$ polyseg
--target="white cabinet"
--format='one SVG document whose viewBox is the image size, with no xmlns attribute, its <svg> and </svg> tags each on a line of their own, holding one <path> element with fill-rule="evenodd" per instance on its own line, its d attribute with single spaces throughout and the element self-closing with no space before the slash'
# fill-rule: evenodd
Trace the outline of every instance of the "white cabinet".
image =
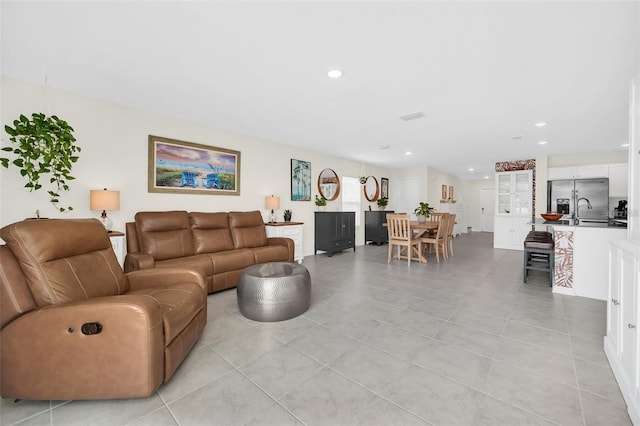
<svg viewBox="0 0 640 426">
<path fill-rule="evenodd" d="M 301 263 L 304 257 L 302 253 L 303 242 L 302 237 L 302 222 L 278 222 L 265 225 L 267 237 L 284 237 L 292 239 L 294 242 L 294 260 L 299 263 Z"/>
<path fill-rule="evenodd" d="M 119 264 L 122 266 L 124 265 L 125 251 L 125 243 L 124 238 L 125 234 L 121 232 L 117 231 L 113 231 L 109 233 L 110 240 L 117 259 Z"/>
<path fill-rule="evenodd" d="M 496 205 L 494 221 L 494 248 L 523 250 L 523 241 L 531 227 L 532 215 L 532 170 L 523 170 L 522 171 L 500 172 L 496 174 Z"/>
<path fill-rule="evenodd" d="M 596 165 L 592 165 L 571 167 L 552 167 L 547 169 L 547 180 L 575 179 L 594 178 L 603 178 L 608 177 L 609 170 L 607 164 L 600 164 Z"/>
<path fill-rule="evenodd" d="M 532 229 L 531 222 L 531 217 L 504 217 L 496 216 L 494 220 L 494 248 L 518 250 L 523 250 L 523 244 L 527 234 Z"/>
<path fill-rule="evenodd" d="M 521 170 L 523 171 L 503 172 L 496 173 L 496 215 L 527 216 L 532 217 L 532 170 Z"/>
<path fill-rule="evenodd" d="M 640 363 L 638 341 L 638 328 L 640 324 L 638 312 L 638 287 L 640 283 L 640 243 L 633 241 L 627 240 L 611 241 L 609 249 L 609 289 L 607 305 L 607 334 L 604 339 L 604 349 L 627 406 L 630 417 L 634 424 L 640 424 Z"/>
<path fill-rule="evenodd" d="M 438 211 L 442 212 L 446 212 L 456 215 L 453 233 L 454 236 L 458 236 L 462 233 L 466 233 L 463 203 L 459 202 L 455 203 L 442 203 L 442 201 L 439 205 Z"/>
<path fill-rule="evenodd" d="M 623 163 L 619 164 L 611 164 L 608 166 L 609 174 L 609 198 L 628 198 L 628 165 Z"/>
</svg>

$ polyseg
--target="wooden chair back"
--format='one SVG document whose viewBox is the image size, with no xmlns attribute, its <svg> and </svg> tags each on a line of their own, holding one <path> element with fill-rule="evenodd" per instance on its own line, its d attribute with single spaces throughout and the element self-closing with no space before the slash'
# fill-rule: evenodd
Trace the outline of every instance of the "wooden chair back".
<svg viewBox="0 0 640 426">
<path fill-rule="evenodd" d="M 387 214 L 387 220 L 388 236 L 389 240 L 397 240 L 410 241 L 412 237 L 410 226 L 409 216 L 405 214 Z"/>
</svg>

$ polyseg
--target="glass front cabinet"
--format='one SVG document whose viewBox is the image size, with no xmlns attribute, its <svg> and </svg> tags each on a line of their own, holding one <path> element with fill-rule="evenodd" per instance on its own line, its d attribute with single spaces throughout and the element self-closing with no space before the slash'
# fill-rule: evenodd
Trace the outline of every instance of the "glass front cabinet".
<svg viewBox="0 0 640 426">
<path fill-rule="evenodd" d="M 496 173 L 496 205 L 494 223 L 494 248 L 522 250 L 524 238 L 531 229 L 531 222 L 533 215 L 532 178 L 532 170 L 523 170 L 519 171 L 501 172 Z"/>
</svg>

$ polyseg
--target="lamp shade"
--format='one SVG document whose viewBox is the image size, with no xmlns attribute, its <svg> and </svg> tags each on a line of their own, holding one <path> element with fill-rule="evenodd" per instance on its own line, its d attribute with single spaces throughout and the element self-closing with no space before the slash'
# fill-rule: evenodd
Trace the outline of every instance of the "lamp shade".
<svg viewBox="0 0 640 426">
<path fill-rule="evenodd" d="M 279 197 L 273 196 L 267 196 L 265 199 L 265 208 L 271 210 L 275 209 L 279 209 L 279 205 L 280 201 Z"/>
<path fill-rule="evenodd" d="M 107 210 L 112 211 L 119 210 L 120 206 L 120 202 L 119 191 L 107 190 L 106 188 L 101 190 L 90 190 L 90 210 L 95 211 L 103 211 Z"/>
</svg>

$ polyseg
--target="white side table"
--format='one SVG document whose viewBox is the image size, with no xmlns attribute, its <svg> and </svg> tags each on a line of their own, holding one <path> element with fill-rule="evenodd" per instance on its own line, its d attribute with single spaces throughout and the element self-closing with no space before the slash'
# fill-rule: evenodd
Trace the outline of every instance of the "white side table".
<svg viewBox="0 0 640 426">
<path fill-rule="evenodd" d="M 299 263 L 301 263 L 304 257 L 302 253 L 302 228 L 303 222 L 274 222 L 265 224 L 267 237 L 284 237 L 292 239 L 294 242 L 294 260 Z"/>
<path fill-rule="evenodd" d="M 124 240 L 125 234 L 121 232 L 117 231 L 112 231 L 108 233 L 114 251 L 119 264 L 122 266 L 124 265 L 125 249 L 125 242 Z"/>
</svg>

